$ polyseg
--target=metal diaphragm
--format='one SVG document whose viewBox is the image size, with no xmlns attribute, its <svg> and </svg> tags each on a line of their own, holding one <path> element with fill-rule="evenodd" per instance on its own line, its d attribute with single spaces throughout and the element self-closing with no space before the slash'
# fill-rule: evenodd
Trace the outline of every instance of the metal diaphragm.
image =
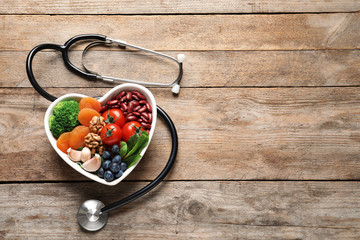
<svg viewBox="0 0 360 240">
<path fill-rule="evenodd" d="M 101 229 L 106 225 L 108 218 L 108 213 L 102 213 L 100 210 L 105 206 L 101 201 L 92 199 L 84 202 L 79 208 L 77 216 L 79 225 L 84 229 L 88 231 L 97 231 Z"/>
</svg>

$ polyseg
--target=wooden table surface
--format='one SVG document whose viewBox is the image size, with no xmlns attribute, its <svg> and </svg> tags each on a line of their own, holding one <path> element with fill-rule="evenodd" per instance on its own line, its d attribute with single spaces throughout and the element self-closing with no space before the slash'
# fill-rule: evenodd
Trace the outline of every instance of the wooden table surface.
<svg viewBox="0 0 360 240">
<path fill-rule="evenodd" d="M 136 1 L 86 1 L 0 0 L 0 173 L 0 239 L 360 239 L 360 0 L 337 0 L 275 1 L 255 0 L 158 1 L 154 0 Z M 48 42 L 62 44 L 72 36 L 86 33 L 99 33 L 175 56 L 179 53 L 186 53 L 181 93 L 175 98 L 169 89 L 150 88 L 159 104 L 172 118 L 177 127 L 179 138 L 179 150 L 175 166 L 164 182 L 146 196 L 110 213 L 108 224 L 103 230 L 94 233 L 83 231 L 77 223 L 76 214 L 81 203 L 90 198 L 98 199 L 107 204 L 126 196 L 146 185 L 159 174 L 167 160 L 170 149 L 170 136 L 163 122 L 158 121 L 153 140 L 143 160 L 125 181 L 114 187 L 106 187 L 81 176 L 66 164 L 54 151 L 46 137 L 43 125 L 44 114 L 50 102 L 39 95 L 30 85 L 25 70 L 25 62 L 28 52 L 36 45 Z M 91 66 L 104 74 L 140 79 L 150 75 L 154 79 L 175 79 L 177 68 L 156 59 L 99 47 L 89 53 L 87 60 Z M 96 96 L 104 94 L 114 85 L 84 80 L 64 68 L 59 52 L 45 51 L 38 54 L 34 61 L 35 76 L 46 90 L 58 96 L 72 92 Z M 73 47 L 71 58 L 78 65 L 83 45 Z"/>
</svg>

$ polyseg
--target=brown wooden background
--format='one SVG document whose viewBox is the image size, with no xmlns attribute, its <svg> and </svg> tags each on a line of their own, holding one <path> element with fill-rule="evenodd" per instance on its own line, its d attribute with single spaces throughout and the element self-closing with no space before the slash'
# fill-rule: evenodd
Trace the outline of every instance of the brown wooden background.
<svg viewBox="0 0 360 240">
<path fill-rule="evenodd" d="M 360 0 L 335 0 L 277 1 L 252 0 L 160 1 L 152 0 L 138 1 L 84 1 L 0 0 L 0 239 L 360 239 L 360 68 Z M 170 115 L 177 126 L 180 143 L 176 165 L 166 181 L 145 197 L 111 213 L 107 226 L 99 232 L 91 233 L 81 230 L 76 221 L 76 213 L 80 204 L 91 197 L 108 204 L 130 194 L 145 185 L 161 171 L 168 157 L 170 137 L 163 123 L 159 121 L 152 143 L 142 162 L 127 180 L 114 187 L 106 187 L 82 177 L 58 157 L 46 138 L 43 126 L 43 116 L 50 103 L 35 92 L 28 81 L 25 70 L 25 59 L 30 49 L 41 43 L 50 42 L 62 44 L 71 37 L 83 33 L 98 33 L 173 55 L 185 52 L 184 73 L 180 95 L 174 98 L 169 89 L 151 88 L 158 102 Z M 92 67 L 106 74 L 124 77 L 141 78 L 148 75 L 158 79 L 174 79 L 177 70 L 154 59 L 145 59 L 136 55 L 98 48 L 87 55 Z M 68 71 L 64 66 L 58 53 L 47 51 L 39 54 L 34 61 L 35 75 L 42 86 L 55 95 L 74 92 L 97 96 L 106 93 L 113 85 L 83 80 Z M 71 54 L 72 60 L 78 65 L 82 47 L 78 45 Z"/>
</svg>

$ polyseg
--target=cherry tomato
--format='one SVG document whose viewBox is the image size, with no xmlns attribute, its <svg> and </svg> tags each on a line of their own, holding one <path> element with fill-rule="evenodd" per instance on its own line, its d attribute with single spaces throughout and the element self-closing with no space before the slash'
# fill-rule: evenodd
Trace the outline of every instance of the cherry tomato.
<svg viewBox="0 0 360 240">
<path fill-rule="evenodd" d="M 141 131 L 145 130 L 142 128 L 140 123 L 136 121 L 131 121 L 126 123 L 125 124 L 122 128 L 123 135 L 123 139 L 126 143 L 128 141 L 131 136 L 135 134 L 136 130 L 135 127 L 139 128 L 140 127 L 141 127 Z"/>
<path fill-rule="evenodd" d="M 100 133 L 100 136 L 104 144 L 109 145 L 119 144 L 121 140 L 122 136 L 122 130 L 118 125 L 114 124 L 106 124 L 102 129 Z"/>
<path fill-rule="evenodd" d="M 115 109 L 110 109 L 102 113 L 102 117 L 104 117 L 105 122 L 109 123 L 107 124 L 113 123 L 121 127 L 125 124 L 126 120 L 126 118 L 121 110 L 119 109 L 113 108 Z"/>
</svg>

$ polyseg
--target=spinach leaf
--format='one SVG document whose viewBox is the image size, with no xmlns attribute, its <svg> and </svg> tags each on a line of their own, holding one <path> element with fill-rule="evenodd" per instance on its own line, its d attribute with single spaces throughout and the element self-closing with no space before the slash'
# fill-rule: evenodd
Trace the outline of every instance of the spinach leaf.
<svg viewBox="0 0 360 240">
<path fill-rule="evenodd" d="M 126 142 L 122 141 L 120 143 L 120 149 L 119 153 L 122 159 L 123 157 L 124 159 L 124 157 L 126 154 L 128 150 L 128 146 Z"/>
<path fill-rule="evenodd" d="M 134 165 L 138 162 L 141 157 L 141 155 L 140 154 L 137 154 L 133 155 L 127 158 L 125 161 L 127 163 L 128 167 L 128 168 Z"/>
<path fill-rule="evenodd" d="M 130 137 L 127 143 L 127 151 L 130 151 L 135 145 L 139 139 L 139 135 L 138 134 L 134 134 L 134 135 Z"/>
<path fill-rule="evenodd" d="M 130 156 L 139 154 L 147 145 L 149 141 L 149 136 L 147 132 L 145 131 L 144 130 L 133 148 L 127 153 L 126 158 L 130 157 Z"/>
</svg>

